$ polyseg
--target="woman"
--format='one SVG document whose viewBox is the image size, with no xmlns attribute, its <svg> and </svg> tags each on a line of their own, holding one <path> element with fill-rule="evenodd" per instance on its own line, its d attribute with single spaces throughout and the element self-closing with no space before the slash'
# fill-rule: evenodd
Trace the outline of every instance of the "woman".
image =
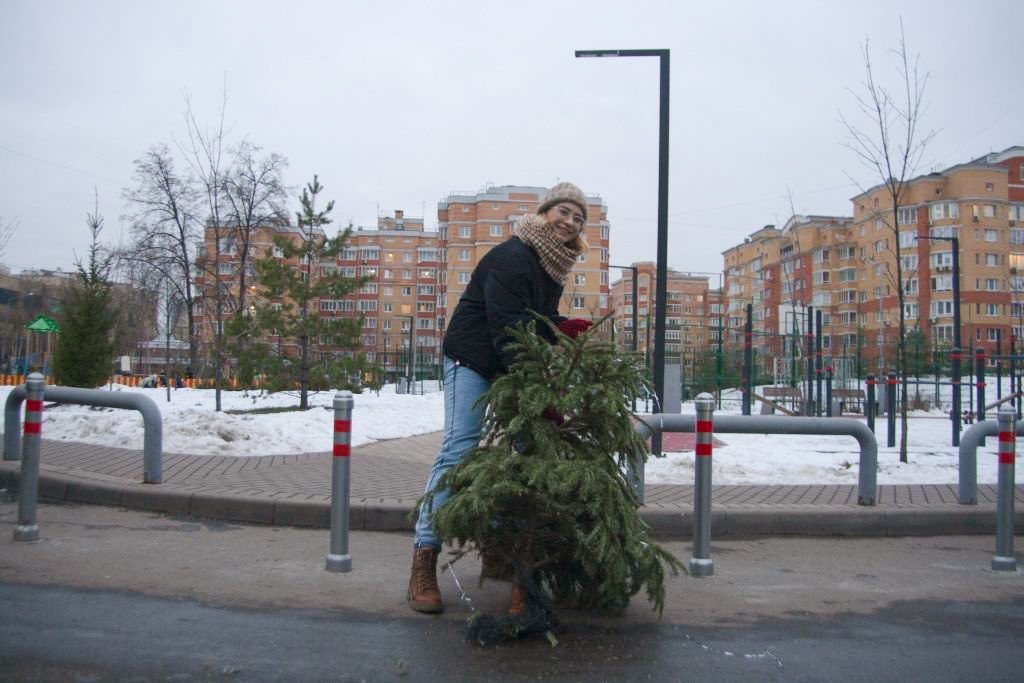
<svg viewBox="0 0 1024 683">
<path fill-rule="evenodd" d="M 445 418 L 443 441 L 425 489 L 432 492 L 439 478 L 480 442 L 485 407 L 476 403 L 496 376 L 504 372 L 515 359 L 507 346 L 512 339 L 508 329 L 533 320 L 531 310 L 553 319 L 562 331 L 573 337 L 590 326 L 590 321 L 570 320 L 558 315 L 557 306 L 572 267 L 588 247 L 582 234 L 587 218 L 587 201 L 582 191 L 570 183 L 555 184 L 534 215 L 524 217 L 516 227 L 514 236 L 490 251 L 475 268 L 470 281 L 453 314 L 443 342 Z M 413 610 L 429 613 L 441 612 L 443 606 L 436 578 L 436 563 L 442 544 L 435 538 L 430 518 L 431 510 L 444 504 L 449 492 L 437 491 L 430 510 L 422 506 L 416 525 L 413 562 L 407 598 Z M 538 325 L 538 332 L 551 337 L 550 330 Z"/>
</svg>

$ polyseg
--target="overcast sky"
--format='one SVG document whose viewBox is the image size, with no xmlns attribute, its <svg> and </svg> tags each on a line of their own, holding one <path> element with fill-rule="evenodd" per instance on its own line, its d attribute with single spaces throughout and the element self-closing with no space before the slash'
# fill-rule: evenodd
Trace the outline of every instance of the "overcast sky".
<svg viewBox="0 0 1024 683">
<path fill-rule="evenodd" d="M 318 173 L 338 222 L 374 226 L 378 211 L 425 215 L 428 229 L 436 229 L 437 203 L 453 191 L 476 191 L 493 184 L 546 185 L 567 179 L 605 199 L 611 226 L 611 263 L 654 260 L 656 247 L 658 78 L 657 58 L 574 60 L 573 50 L 596 48 L 667 48 L 671 50 L 671 118 L 669 263 L 682 271 L 721 270 L 721 252 L 764 224 L 786 222 L 791 191 L 797 213 L 848 215 L 856 186 L 878 183 L 846 147 L 838 112 L 855 113 L 851 89 L 864 79 L 861 45 L 870 38 L 878 80 L 893 82 L 896 64 L 886 50 L 897 45 L 902 15 L 909 47 L 930 74 L 925 129 L 937 129 L 921 172 L 1024 143 L 1024 75 L 1018 60 L 1024 35 L 1024 3 L 1019 0 L 802 2 L 558 2 L 449 2 L 75 1 L 3 0 L 0 4 L 0 218 L 20 225 L 1 260 L 16 270 L 33 267 L 70 269 L 89 241 L 84 219 L 96 189 L 110 242 L 123 231 L 121 189 L 132 184 L 133 161 L 152 145 L 183 138 L 184 92 L 201 120 L 214 121 L 226 79 L 231 140 L 247 139 L 290 159 L 286 182 L 298 186 Z"/>
</svg>

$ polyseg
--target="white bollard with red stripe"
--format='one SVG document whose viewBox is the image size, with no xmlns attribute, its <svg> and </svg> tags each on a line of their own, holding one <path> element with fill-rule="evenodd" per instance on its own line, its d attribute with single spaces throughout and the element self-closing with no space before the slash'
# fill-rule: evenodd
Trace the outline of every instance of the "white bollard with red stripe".
<svg viewBox="0 0 1024 683">
<path fill-rule="evenodd" d="M 44 377 L 39 373 L 31 373 L 25 383 L 26 397 L 19 488 L 18 521 L 13 534 L 14 541 L 33 542 L 39 540 L 39 531 L 37 521 L 38 484 L 41 429 L 45 383 Z"/>
<path fill-rule="evenodd" d="M 715 405 L 714 397 L 708 393 L 701 393 L 695 399 L 696 412 L 694 517 L 693 536 L 693 553 L 688 566 L 691 575 L 698 577 L 712 576 L 714 572 L 714 565 L 710 554 L 713 422 L 713 413 Z"/>
<path fill-rule="evenodd" d="M 334 401 L 334 424 L 332 470 L 331 525 L 330 550 L 325 563 L 326 570 L 334 572 L 351 572 L 351 558 L 348 545 L 349 525 L 350 469 L 351 419 L 354 402 L 351 391 L 342 391 L 335 394 Z"/>
<path fill-rule="evenodd" d="M 998 444 L 997 523 L 996 553 L 991 562 L 991 569 L 998 571 L 1016 571 L 1017 565 L 1013 550 L 1015 478 L 1015 411 L 1012 405 L 1004 404 L 997 413 L 998 435 Z"/>
</svg>

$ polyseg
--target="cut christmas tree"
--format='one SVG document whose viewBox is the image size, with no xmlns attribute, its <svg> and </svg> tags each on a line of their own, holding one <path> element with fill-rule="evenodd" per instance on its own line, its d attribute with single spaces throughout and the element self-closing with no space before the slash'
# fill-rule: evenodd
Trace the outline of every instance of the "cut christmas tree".
<svg viewBox="0 0 1024 683">
<path fill-rule="evenodd" d="M 659 614 L 663 607 L 665 569 L 675 575 L 684 565 L 650 538 L 649 529 L 638 514 L 638 501 L 625 473 L 630 459 L 648 457 L 647 443 L 634 432 L 630 404 L 645 389 L 645 372 L 639 359 L 596 339 L 601 322 L 572 340 L 544 318 L 514 331 L 516 362 L 497 379 L 482 399 L 488 406 L 483 442 L 440 480 L 438 489 L 450 488 L 452 497 L 432 515 L 436 536 L 456 548 L 456 559 L 474 551 L 511 576 L 524 600 L 521 608 L 499 619 L 488 616 L 471 619 L 468 637 L 481 645 L 541 632 L 550 634 L 555 623 L 554 606 L 601 610 L 622 610 L 641 588 Z M 554 344 L 535 332 L 537 324 L 549 326 L 555 338 Z"/>
</svg>

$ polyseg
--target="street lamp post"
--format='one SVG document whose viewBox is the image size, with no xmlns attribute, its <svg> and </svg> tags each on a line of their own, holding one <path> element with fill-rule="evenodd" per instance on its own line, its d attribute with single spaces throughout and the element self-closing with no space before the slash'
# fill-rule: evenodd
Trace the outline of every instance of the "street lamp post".
<svg viewBox="0 0 1024 683">
<path fill-rule="evenodd" d="M 952 257 L 952 280 L 954 325 L 953 336 L 953 348 L 951 353 L 953 401 L 952 412 L 952 446 L 959 446 L 960 442 L 961 420 L 961 323 L 960 296 L 959 241 L 957 237 L 932 236 L 919 236 L 914 239 L 921 239 L 935 241 L 947 241 L 951 243 Z"/>
<path fill-rule="evenodd" d="M 601 57 L 658 57 L 660 66 L 659 141 L 658 220 L 655 321 L 654 381 L 659 412 L 663 409 L 664 383 L 667 282 L 667 236 L 668 198 L 669 140 L 670 49 L 628 49 L 624 50 L 578 50 L 574 53 L 576 58 Z M 659 430 L 652 438 L 652 452 L 661 453 L 661 434 Z"/>
</svg>

